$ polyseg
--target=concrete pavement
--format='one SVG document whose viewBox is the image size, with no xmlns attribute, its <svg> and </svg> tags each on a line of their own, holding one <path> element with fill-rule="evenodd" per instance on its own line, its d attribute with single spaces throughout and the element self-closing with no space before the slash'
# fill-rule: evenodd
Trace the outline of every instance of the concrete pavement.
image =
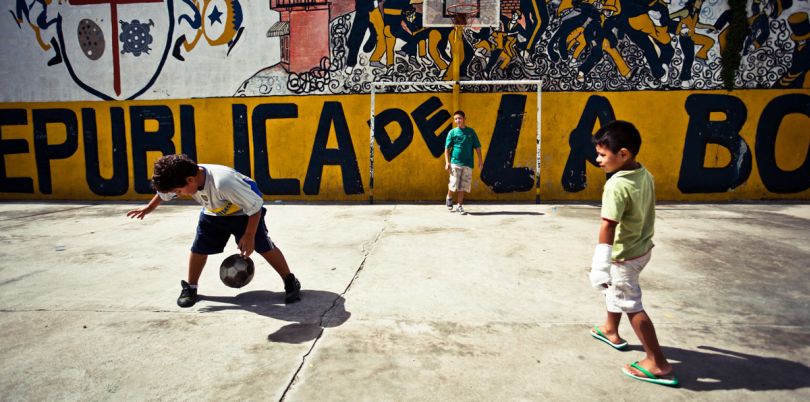
<svg viewBox="0 0 810 402">
<path fill-rule="evenodd" d="M 810 400 L 810 205 L 773 203 L 733 204 L 659 204 L 653 258 L 641 277 L 645 304 L 682 386 L 674 389 L 634 381 L 621 374 L 620 366 L 643 357 L 638 340 L 625 320 L 620 332 L 632 346 L 621 353 L 589 337 L 589 327 L 605 320 L 602 296 L 588 286 L 587 272 L 598 229 L 598 206 L 582 204 L 468 204 L 469 216 L 452 215 L 442 205 L 313 205 L 268 203 L 267 226 L 304 287 L 303 301 L 285 307 L 282 281 L 258 255 L 255 279 L 245 289 L 228 289 L 218 279 L 218 264 L 228 253 L 211 257 L 201 280 L 202 300 L 188 310 L 176 306 L 199 206 L 165 204 L 141 222 L 124 216 L 137 203 L 0 203 L 0 400 L 209 400 L 370 401 L 393 400 Z"/>
</svg>

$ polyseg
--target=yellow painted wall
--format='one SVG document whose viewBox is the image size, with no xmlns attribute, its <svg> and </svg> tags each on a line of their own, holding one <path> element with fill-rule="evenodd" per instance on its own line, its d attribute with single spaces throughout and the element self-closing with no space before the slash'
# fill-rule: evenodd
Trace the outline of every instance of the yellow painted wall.
<svg viewBox="0 0 810 402">
<path fill-rule="evenodd" d="M 444 169 L 445 163 L 444 155 L 434 158 L 421 135 L 415 132 L 412 143 L 405 151 L 390 162 L 385 160 L 379 153 L 379 146 L 375 147 L 374 173 L 375 175 L 374 200 L 441 200 L 447 192 L 448 174 Z M 459 98 L 459 108 L 465 112 L 467 125 L 475 130 L 482 146 L 482 154 L 486 159 L 486 153 L 490 146 L 497 117 L 496 108 L 501 98 L 501 94 L 461 94 Z M 514 162 L 514 167 L 526 167 L 535 170 L 536 158 L 536 112 L 537 98 L 535 93 L 527 93 L 526 106 Z M 481 169 L 476 155 L 474 171 L 469 199 L 486 200 L 522 201 L 534 201 L 536 191 L 497 194 L 490 190 L 481 180 Z M 376 96 L 375 104 L 377 111 L 395 107 L 410 112 L 420 105 L 428 95 L 424 94 L 388 94 Z M 449 114 L 454 113 L 452 93 L 429 94 L 438 97 Z M 453 123 L 451 119 L 446 124 Z"/>
<path fill-rule="evenodd" d="M 365 202 L 371 197 L 369 135 L 370 95 L 342 95 L 257 98 L 216 98 L 158 101 L 96 102 L 1 104 L 4 115 L 11 110 L 24 110 L 27 124 L 0 126 L 0 148 L 5 168 L 4 179 L 27 178 L 33 181 L 33 193 L 0 191 L 0 200 L 146 200 L 151 195 L 136 193 L 134 187 L 132 136 L 130 124 L 131 107 L 163 105 L 171 111 L 174 130 L 172 141 L 177 151 L 181 152 L 180 105 L 192 106 L 194 113 L 196 150 L 198 162 L 234 165 L 233 106 L 241 104 L 247 108 L 250 150 L 246 153 L 253 162 L 252 113 L 261 105 L 291 104 L 297 108 L 297 117 L 266 121 L 269 164 L 264 166 L 272 177 L 298 179 L 302 189 L 299 195 L 266 195 L 266 199 L 350 201 Z M 810 199 L 810 190 L 784 194 L 768 192 L 761 180 L 755 155 L 756 129 L 765 106 L 774 99 L 785 94 L 810 95 L 808 90 L 742 90 L 731 92 L 660 91 L 593 93 L 542 93 L 542 150 L 539 193 L 541 200 L 598 200 L 606 177 L 600 169 L 587 163 L 587 187 L 581 192 L 565 192 L 560 181 L 570 152 L 569 137 L 578 124 L 589 98 L 600 95 L 608 100 L 616 118 L 633 122 L 642 134 L 643 144 L 638 158 L 656 177 L 657 195 L 660 200 L 708 201 L 713 200 Z M 678 187 L 684 144 L 690 117 L 684 107 L 689 95 L 727 95 L 739 99 L 748 113 L 740 133 L 754 157 L 749 179 L 733 190 L 719 193 L 683 194 Z M 373 200 L 409 201 L 443 199 L 447 184 L 443 156 L 433 157 L 415 125 L 413 140 L 405 150 L 391 161 L 386 161 L 375 145 Z M 340 166 L 325 166 L 318 195 L 305 194 L 303 188 L 321 116 L 327 103 L 339 106 L 345 117 L 362 183 L 362 194 L 346 194 Z M 110 108 L 123 108 L 127 144 L 128 190 L 124 195 L 104 196 L 93 193 L 87 183 L 83 131 L 86 125 L 82 118 L 82 108 L 95 110 L 98 128 L 99 168 L 103 177 L 110 178 L 113 172 Z M 78 149 L 68 157 L 50 161 L 52 192 L 45 195 L 40 188 L 34 145 L 33 112 L 47 109 L 69 109 L 78 119 Z M 798 169 L 808 157 L 810 146 L 810 116 L 794 112 L 782 121 L 776 143 L 777 164 L 783 171 Z M 458 103 L 467 114 L 467 124 L 477 130 L 486 159 L 492 140 L 500 103 L 504 95 L 499 93 L 476 94 L 462 93 Z M 534 169 L 536 152 L 536 93 L 525 93 L 526 103 L 513 166 Z M 453 102 L 450 93 L 411 93 L 407 94 L 377 94 L 375 104 L 376 113 L 396 107 L 409 114 L 431 97 L 440 99 L 444 112 L 452 114 Z M 536 190 L 496 194 L 480 178 L 481 170 L 476 166 L 470 200 L 535 201 Z M 730 154 L 722 146 L 708 145 L 704 167 L 723 167 L 730 161 Z M 58 145 L 66 141 L 64 124 L 47 124 L 47 144 Z M 28 152 L 10 153 L 10 141 L 21 140 L 27 143 Z M 338 148 L 334 127 L 330 127 L 327 148 Z M 146 162 L 149 177 L 152 164 L 162 153 L 148 152 Z M 157 122 L 147 120 L 146 132 L 157 130 Z M 389 132 L 394 140 L 398 131 L 392 128 Z M 726 117 L 717 113 L 712 119 L 722 120 Z"/>
<path fill-rule="evenodd" d="M 662 200 L 707 201 L 712 200 L 809 199 L 810 190 L 789 194 L 775 194 L 768 191 L 760 179 L 755 154 L 749 180 L 733 190 L 722 193 L 683 194 L 677 186 L 689 116 L 683 108 L 688 96 L 695 94 L 718 94 L 736 96 L 746 105 L 747 117 L 740 132 L 753 154 L 757 125 L 766 104 L 780 95 L 796 93 L 810 96 L 810 91 L 757 90 L 753 91 L 694 91 L 583 93 L 552 93 L 543 95 L 542 153 L 541 162 L 541 197 L 545 199 L 565 200 L 600 199 L 606 176 L 598 167 L 587 164 L 587 189 L 576 193 L 560 191 L 560 179 L 569 150 L 568 139 L 570 132 L 578 123 L 580 114 L 589 98 L 594 95 L 608 98 L 617 119 L 632 121 L 642 135 L 642 145 L 637 159 L 655 176 L 657 199 Z M 810 156 L 810 117 L 792 113 L 782 121 L 776 143 L 777 164 L 781 169 L 789 171 L 796 169 Z M 730 161 L 728 151 L 716 145 L 708 145 L 704 167 L 723 167 Z M 721 114 L 717 119 L 725 119 Z"/>
</svg>

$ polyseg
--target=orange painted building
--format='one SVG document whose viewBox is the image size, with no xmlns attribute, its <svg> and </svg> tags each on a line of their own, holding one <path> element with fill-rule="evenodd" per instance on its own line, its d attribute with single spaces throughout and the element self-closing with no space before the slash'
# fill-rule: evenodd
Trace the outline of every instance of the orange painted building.
<svg viewBox="0 0 810 402">
<path fill-rule="evenodd" d="M 331 3 L 327 0 L 270 0 L 270 8 L 280 13 L 280 21 L 271 28 L 267 35 L 273 37 L 280 37 L 281 45 L 281 63 L 288 72 L 297 73 L 305 72 L 320 66 L 323 58 L 329 58 L 329 24 Z"/>
</svg>

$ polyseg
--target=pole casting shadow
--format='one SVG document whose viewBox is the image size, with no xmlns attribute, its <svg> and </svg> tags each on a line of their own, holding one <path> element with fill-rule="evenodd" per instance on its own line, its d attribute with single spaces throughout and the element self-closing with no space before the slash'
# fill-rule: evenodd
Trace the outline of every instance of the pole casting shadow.
<svg viewBox="0 0 810 402">
<path fill-rule="evenodd" d="M 801 363 L 774 357 L 763 357 L 707 346 L 698 346 L 702 351 L 689 350 L 671 347 L 662 347 L 664 353 L 673 367 L 673 372 L 678 379 L 682 388 L 697 391 L 708 391 L 746 389 L 753 391 L 784 390 L 794 390 L 810 386 L 810 367 Z M 629 350 L 644 351 L 640 346 L 632 346 Z"/>
<path fill-rule="evenodd" d="M 288 305 L 284 305 L 284 293 L 261 290 L 245 292 L 232 297 L 199 295 L 200 300 L 229 304 L 202 307 L 198 311 L 205 313 L 227 310 L 243 310 L 275 319 L 293 322 L 268 335 L 268 340 L 272 342 L 293 343 L 302 343 L 316 339 L 325 328 L 342 325 L 351 315 L 345 308 L 345 299 L 338 294 L 326 291 L 310 290 L 302 290 L 300 301 Z"/>
</svg>

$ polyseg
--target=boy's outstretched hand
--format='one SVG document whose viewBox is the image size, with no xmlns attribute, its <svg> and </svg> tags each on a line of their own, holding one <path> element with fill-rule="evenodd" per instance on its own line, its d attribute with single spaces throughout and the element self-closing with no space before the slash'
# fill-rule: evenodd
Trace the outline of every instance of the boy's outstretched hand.
<svg viewBox="0 0 810 402">
<path fill-rule="evenodd" d="M 155 208 L 150 205 L 147 205 L 147 206 L 128 211 L 127 216 L 133 219 L 140 219 L 142 220 L 148 213 L 152 212 Z"/>
<path fill-rule="evenodd" d="M 128 211 L 127 216 L 133 219 L 137 218 L 142 220 L 145 216 L 155 210 L 161 203 L 161 199 L 159 194 L 155 194 L 155 195 L 146 206 Z"/>
</svg>

